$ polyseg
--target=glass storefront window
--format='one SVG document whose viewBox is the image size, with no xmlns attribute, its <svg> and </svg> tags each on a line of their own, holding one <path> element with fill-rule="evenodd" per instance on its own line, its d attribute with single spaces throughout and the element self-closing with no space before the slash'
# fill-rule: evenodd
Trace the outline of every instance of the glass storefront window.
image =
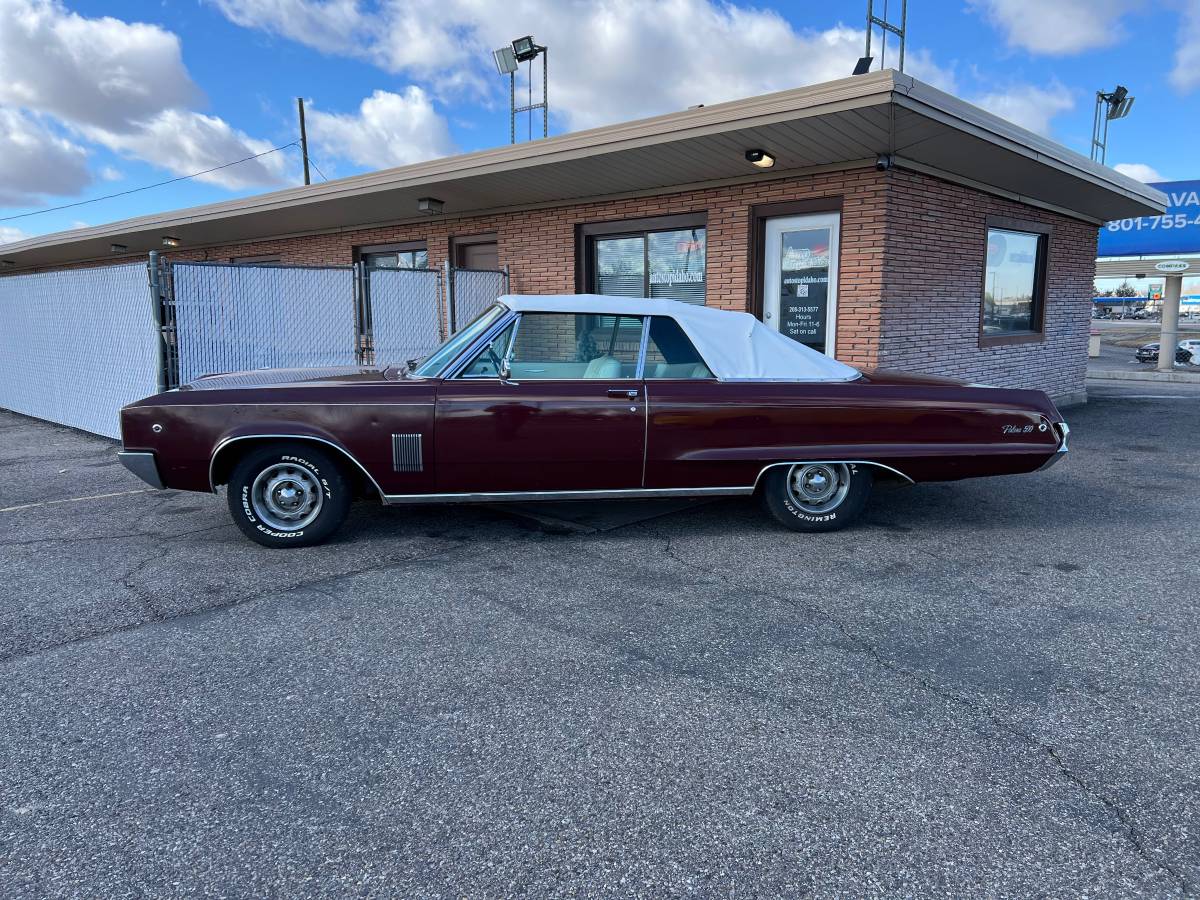
<svg viewBox="0 0 1200 900">
<path fill-rule="evenodd" d="M 699 227 L 677 230 L 649 231 L 638 234 L 596 238 L 592 244 L 593 292 L 608 295 L 673 299 L 699 304 L 705 301 L 706 228 Z"/>
<path fill-rule="evenodd" d="M 1003 337 L 1010 334 L 1027 334 L 1040 331 L 1041 280 L 1044 267 L 1046 235 L 999 228 L 989 228 L 987 234 L 987 252 L 985 269 L 982 323 L 983 337 Z"/>
<path fill-rule="evenodd" d="M 597 239 L 594 244 L 596 281 L 594 293 L 618 296 L 645 297 L 645 245 L 644 236 Z"/>
<path fill-rule="evenodd" d="M 649 267 L 649 297 L 674 299 L 700 304 L 705 302 L 705 228 L 684 230 L 651 233 L 646 236 Z"/>
</svg>

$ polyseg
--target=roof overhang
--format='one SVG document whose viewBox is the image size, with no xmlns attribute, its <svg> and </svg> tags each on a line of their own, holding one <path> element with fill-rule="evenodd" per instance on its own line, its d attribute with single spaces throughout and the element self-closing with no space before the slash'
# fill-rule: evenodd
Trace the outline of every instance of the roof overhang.
<svg viewBox="0 0 1200 900">
<path fill-rule="evenodd" d="M 1142 257 L 1107 257 L 1097 259 L 1096 278 L 1141 278 L 1163 278 L 1174 275 L 1192 278 L 1200 275 L 1200 254 L 1161 255 Z M 1157 269 L 1157 263 L 1186 263 L 1186 268 L 1172 264 L 1167 271 Z"/>
<path fill-rule="evenodd" d="M 28 239 L 0 249 L 0 259 L 12 260 L 20 270 L 109 257 L 110 243 L 125 245 L 131 255 L 161 248 L 163 235 L 180 238 L 182 248 L 238 243 L 291 235 L 332 232 L 429 219 L 417 213 L 417 200 L 428 195 L 444 201 L 443 218 L 533 208 L 608 197 L 680 190 L 706 184 L 766 180 L 825 169 L 873 165 L 881 154 L 891 154 L 896 165 L 934 174 L 1093 222 L 1164 212 L 1165 195 L 1024 129 L 902 74 L 889 70 L 771 94 L 305 186 Z M 745 150 L 762 147 L 776 158 L 775 168 L 760 171 L 747 164 Z"/>
</svg>

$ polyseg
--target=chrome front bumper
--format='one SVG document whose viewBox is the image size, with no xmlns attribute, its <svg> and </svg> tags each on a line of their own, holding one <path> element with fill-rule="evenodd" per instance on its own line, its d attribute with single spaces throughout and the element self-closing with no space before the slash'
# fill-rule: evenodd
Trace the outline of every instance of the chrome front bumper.
<svg viewBox="0 0 1200 900">
<path fill-rule="evenodd" d="M 154 454 L 150 452 L 128 451 L 120 450 L 117 455 L 122 464 L 131 472 L 144 482 L 158 489 L 163 489 L 164 485 L 159 474 Z"/>
<path fill-rule="evenodd" d="M 1039 467 L 1038 472 L 1049 468 L 1065 457 L 1068 452 L 1068 439 L 1070 432 L 1069 425 L 1064 421 L 1052 425 L 1059 432 L 1059 445 L 1055 452 Z"/>
</svg>

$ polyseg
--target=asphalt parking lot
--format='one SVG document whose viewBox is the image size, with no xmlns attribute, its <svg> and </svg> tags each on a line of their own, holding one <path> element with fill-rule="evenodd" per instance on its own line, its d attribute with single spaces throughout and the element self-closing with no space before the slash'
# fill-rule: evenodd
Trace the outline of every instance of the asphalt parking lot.
<svg viewBox="0 0 1200 900">
<path fill-rule="evenodd" d="M 116 464 L 112 443 L 2 412 L 0 421 L 0 891 L 5 897 L 192 895 L 884 895 L 1167 896 L 1200 892 L 1200 628 L 1200 394 L 1153 394 L 1142 385 L 1134 398 L 1115 389 L 1070 412 L 1073 452 L 1060 466 L 1036 475 L 878 491 L 861 526 L 835 535 L 799 536 L 775 527 L 750 500 L 723 501 L 608 531 L 560 533 L 488 508 L 356 509 L 335 543 L 309 551 L 268 551 L 244 540 L 214 496 L 148 491 Z"/>
</svg>

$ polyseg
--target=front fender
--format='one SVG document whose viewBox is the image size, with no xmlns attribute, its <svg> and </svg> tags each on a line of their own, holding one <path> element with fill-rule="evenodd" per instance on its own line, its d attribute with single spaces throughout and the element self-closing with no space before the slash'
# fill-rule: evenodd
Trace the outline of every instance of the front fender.
<svg viewBox="0 0 1200 900">
<path fill-rule="evenodd" d="M 358 470 L 383 499 L 385 492 L 365 466 L 330 432 L 307 423 L 285 422 L 261 422 L 251 426 L 247 425 L 230 429 L 218 439 L 211 452 L 208 467 L 208 488 L 213 492 L 226 481 L 240 450 L 244 450 L 251 446 L 271 441 L 292 440 L 317 444 L 331 450 L 350 465 Z"/>
</svg>

